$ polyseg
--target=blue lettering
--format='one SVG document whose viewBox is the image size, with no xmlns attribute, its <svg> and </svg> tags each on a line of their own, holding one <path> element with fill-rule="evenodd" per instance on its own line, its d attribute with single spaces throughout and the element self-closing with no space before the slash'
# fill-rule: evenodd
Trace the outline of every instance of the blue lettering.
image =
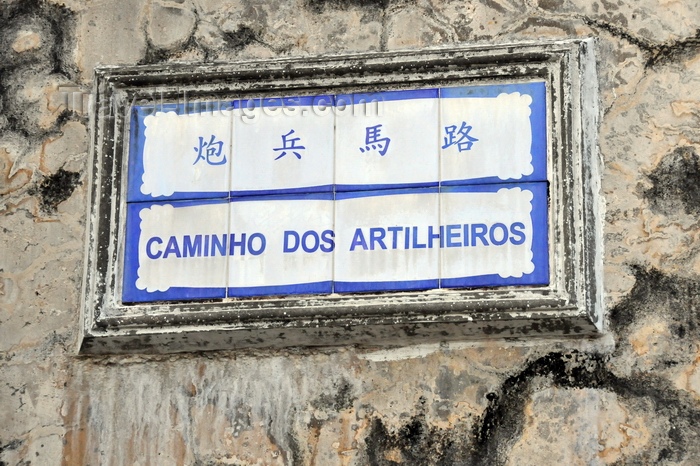
<svg viewBox="0 0 700 466">
<path fill-rule="evenodd" d="M 386 245 L 384 244 L 383 240 L 386 234 L 385 230 L 382 228 L 370 228 L 370 250 L 375 250 L 375 242 L 379 243 L 380 249 L 387 249 Z"/>
<path fill-rule="evenodd" d="M 151 259 L 157 259 L 161 257 L 162 253 L 162 251 L 157 251 L 155 254 L 151 252 L 151 247 L 153 243 L 156 243 L 160 245 L 163 243 L 162 239 L 159 237 L 153 237 L 148 240 L 148 241 L 146 245 L 146 252 L 147 256 Z"/>
<path fill-rule="evenodd" d="M 223 234 L 220 241 L 217 235 L 211 235 L 211 256 L 216 256 L 216 250 L 218 250 L 219 255 L 224 256 L 226 253 L 227 239 L 227 235 Z"/>
<path fill-rule="evenodd" d="M 392 249 L 397 249 L 397 233 L 403 229 L 402 227 L 389 227 L 386 229 L 392 233 Z"/>
<path fill-rule="evenodd" d="M 508 230 L 506 226 L 502 223 L 496 223 L 491 226 L 489 233 L 489 238 L 492 244 L 498 246 L 502 245 L 506 243 L 508 239 Z M 496 239 L 495 230 L 500 228 L 501 232 L 501 239 L 499 240 Z"/>
<path fill-rule="evenodd" d="M 260 233 L 255 233 L 250 236 L 248 242 L 248 249 L 250 253 L 256 256 L 261 254 L 265 250 L 266 244 L 266 239 L 264 235 Z M 253 246 L 253 241 L 256 239 L 260 239 L 260 247 L 256 250 Z M 246 234 L 242 234 L 242 238 L 244 238 Z"/>
<path fill-rule="evenodd" d="M 459 232 L 453 232 L 453 230 L 460 228 L 460 225 L 446 225 L 446 239 L 447 247 L 458 247 L 462 246 L 462 242 L 452 242 L 453 238 L 459 239 L 460 235 Z"/>
<path fill-rule="evenodd" d="M 234 250 L 235 247 L 238 246 L 240 247 L 241 251 L 240 255 L 245 255 L 246 249 L 245 247 L 246 235 L 245 233 L 241 234 L 241 238 L 240 241 L 235 241 L 235 234 L 231 232 L 229 242 L 229 255 L 231 256 L 235 255 Z"/>
<path fill-rule="evenodd" d="M 525 239 L 525 234 L 521 230 L 525 229 L 525 225 L 520 222 L 516 222 L 510 225 L 510 233 L 514 236 L 518 238 L 518 239 L 511 237 L 510 242 L 514 245 L 520 245 L 524 243 Z"/>
<path fill-rule="evenodd" d="M 190 235 L 184 235 L 183 240 L 183 257 L 197 257 L 201 256 L 201 249 L 202 235 L 195 235 L 194 242 L 192 242 Z"/>
<path fill-rule="evenodd" d="M 318 249 L 320 242 L 319 235 L 315 231 L 311 230 L 304 233 L 302 237 L 302 247 L 305 252 L 310 253 L 314 252 Z M 313 238 L 313 246 L 309 247 L 307 243 L 307 238 Z"/>
<path fill-rule="evenodd" d="M 418 243 L 418 228 L 419 227 L 416 226 L 412 227 L 413 235 L 413 240 L 412 245 L 414 249 L 426 248 L 427 245 Z"/>
<path fill-rule="evenodd" d="M 334 238 L 334 230 L 324 230 L 321 235 L 321 240 L 328 245 L 321 245 L 320 247 L 321 251 L 326 252 L 332 252 L 335 246 L 333 238 Z"/>
<path fill-rule="evenodd" d="M 443 226 L 439 226 L 439 232 L 437 233 L 434 232 L 433 226 L 429 226 L 428 229 L 428 234 L 429 248 L 433 248 L 433 240 L 435 239 L 439 239 L 440 241 L 440 248 L 444 247 L 444 238 L 443 240 L 444 235 Z"/>
<path fill-rule="evenodd" d="M 175 254 L 175 256 L 179 258 L 181 257 L 181 253 L 175 236 L 171 236 L 168 241 L 163 257 L 165 259 L 171 254 Z"/>
<path fill-rule="evenodd" d="M 298 249 L 300 242 L 300 238 L 297 232 L 293 231 L 284 231 L 284 236 L 283 253 L 290 253 L 294 252 Z M 293 239 L 293 246 L 290 246 L 289 239 Z"/>
<path fill-rule="evenodd" d="M 489 244 L 485 237 L 488 230 L 487 226 L 484 224 L 471 224 L 471 246 L 476 246 L 476 240 L 480 238 L 484 246 L 488 246 Z"/>
<path fill-rule="evenodd" d="M 354 234 L 352 242 L 350 247 L 350 251 L 354 251 L 355 247 L 360 246 L 363 250 L 367 250 L 368 248 L 361 228 L 357 228 Z"/>
</svg>

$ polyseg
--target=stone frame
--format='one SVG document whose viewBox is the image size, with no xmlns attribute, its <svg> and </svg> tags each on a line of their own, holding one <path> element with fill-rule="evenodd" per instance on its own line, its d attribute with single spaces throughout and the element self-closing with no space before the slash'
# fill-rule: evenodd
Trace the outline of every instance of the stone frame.
<svg viewBox="0 0 700 466">
<path fill-rule="evenodd" d="M 279 59 L 221 64 L 172 64 L 137 66 L 113 66 L 96 68 L 93 94 L 89 207 L 87 219 L 86 248 L 80 353 L 161 353 L 254 347 L 365 345 L 396 345 L 467 339 L 593 336 L 603 332 L 602 271 L 602 239 L 599 158 L 597 145 L 598 99 L 593 39 L 536 43 L 470 46 L 454 48 Z M 402 88 L 440 84 L 483 83 L 533 77 L 546 80 L 548 89 L 548 135 L 550 284 L 546 286 L 383 293 L 135 304 L 120 303 L 120 263 L 123 256 L 125 180 L 130 105 L 145 98 L 172 98 L 185 93 L 194 100 L 285 93 L 305 93 Z"/>
</svg>

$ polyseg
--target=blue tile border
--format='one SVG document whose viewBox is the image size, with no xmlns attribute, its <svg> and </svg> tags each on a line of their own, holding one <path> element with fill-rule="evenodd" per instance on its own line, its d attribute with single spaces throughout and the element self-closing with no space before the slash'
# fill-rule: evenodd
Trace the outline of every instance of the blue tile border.
<svg viewBox="0 0 700 466">
<path fill-rule="evenodd" d="M 175 192 L 169 196 L 153 196 L 142 194 L 140 190 L 141 183 L 144 172 L 143 155 L 145 143 L 145 118 L 158 112 L 174 112 L 179 115 L 189 114 L 193 115 L 203 113 L 201 108 L 196 108 L 197 103 L 204 104 L 208 102 L 192 102 L 176 104 L 162 104 L 151 107 L 145 106 L 134 106 L 131 110 L 130 121 L 128 171 L 127 180 L 127 202 L 157 201 L 220 198 L 228 197 L 228 191 L 212 192 Z M 215 111 L 233 110 L 233 103 L 229 102 L 230 108 L 219 108 Z"/>
<path fill-rule="evenodd" d="M 226 298 L 226 288 L 198 288 L 172 287 L 165 292 L 157 291 L 149 293 L 140 289 L 135 293 L 127 292 L 125 288 L 122 298 L 123 303 L 138 303 L 164 301 L 187 301 L 192 300 L 221 299 Z"/>
<path fill-rule="evenodd" d="M 387 91 L 372 93 L 242 99 L 223 102 L 196 101 L 187 103 L 135 106 L 131 109 L 130 120 L 129 158 L 127 180 L 127 210 L 122 300 L 127 303 L 183 300 L 216 299 L 229 297 L 277 296 L 284 295 L 417 290 L 443 288 L 462 288 L 549 284 L 548 191 L 547 172 L 547 90 L 545 82 L 535 81 L 510 84 L 494 84 L 412 90 Z M 532 246 L 534 271 L 519 278 L 513 277 L 503 278 L 497 275 L 443 279 L 438 278 L 412 281 L 358 282 L 328 281 L 274 286 L 211 288 L 183 288 L 175 287 L 163 292 L 150 292 L 136 289 L 135 282 L 138 277 L 139 213 L 141 209 L 156 205 L 170 204 L 176 207 L 220 203 L 313 199 L 333 201 L 363 197 L 409 194 L 434 194 L 454 192 L 495 192 L 501 189 L 519 187 L 533 192 L 532 209 L 533 241 Z M 496 97 L 501 94 L 514 92 L 530 95 L 532 99 L 531 110 L 533 173 L 516 181 L 503 180 L 497 177 L 439 182 L 356 185 L 328 185 L 283 189 L 246 190 L 222 192 L 177 192 L 170 196 L 154 197 L 140 194 L 140 186 L 143 173 L 143 152 L 145 141 L 145 117 L 158 111 L 190 114 L 248 108 L 246 102 L 255 102 L 255 108 L 266 107 L 322 106 L 354 105 L 373 101 L 392 101 L 416 99 L 440 99 Z"/>
<path fill-rule="evenodd" d="M 533 167 L 533 173 L 513 181 L 518 183 L 547 180 L 547 101 L 546 83 L 542 80 L 526 83 L 506 84 L 472 85 L 468 86 L 440 88 L 440 99 L 465 98 L 494 98 L 504 93 L 517 93 L 529 95 L 532 99 L 530 119 L 532 135 L 531 151 Z M 441 182 L 441 185 L 450 186 L 472 184 L 502 183 L 506 181 L 497 177 L 486 177 L 488 178 L 469 179 Z"/>
<path fill-rule="evenodd" d="M 458 288 L 521 285 L 549 285 L 549 240 L 548 217 L 548 182 L 517 183 L 507 183 L 488 185 L 457 186 L 441 188 L 441 192 L 447 193 L 454 192 L 496 192 L 502 189 L 520 188 L 524 190 L 528 190 L 533 193 L 531 217 L 533 233 L 532 251 L 533 255 L 534 271 L 519 278 L 515 277 L 503 278 L 497 275 L 485 275 L 474 277 L 453 278 L 440 280 L 440 288 Z"/>
<path fill-rule="evenodd" d="M 530 190 L 539 190 L 542 186 L 544 189 L 544 194 L 547 195 L 547 188 L 549 183 L 546 181 L 518 182 L 506 182 L 502 181 L 499 183 L 495 183 L 471 185 L 449 186 L 443 186 L 438 189 L 442 193 L 476 192 L 497 192 L 502 189 L 520 188 Z M 532 194 L 536 196 L 535 192 Z"/>
<path fill-rule="evenodd" d="M 148 200 L 152 197 L 143 195 L 140 190 L 141 182 L 144 172 L 143 157 L 143 153 L 145 142 L 145 125 L 144 121 L 145 117 L 143 107 L 133 107 L 131 111 L 130 122 L 129 145 L 128 173 L 127 186 L 127 202 Z"/>
<path fill-rule="evenodd" d="M 413 189 L 411 190 L 426 188 L 436 188 L 439 186 L 439 182 L 425 182 L 421 183 L 408 183 L 386 184 L 376 184 L 356 185 L 338 184 L 334 186 L 337 193 L 347 192 L 370 191 L 396 190 L 399 189 Z"/>
<path fill-rule="evenodd" d="M 381 102 L 405 100 L 426 99 L 439 99 L 439 89 L 434 88 L 429 89 L 409 90 L 379 91 L 375 93 L 365 93 L 339 94 L 335 96 L 335 107 L 361 104 L 376 101 Z"/>
<path fill-rule="evenodd" d="M 335 196 L 336 201 L 340 200 L 364 197 L 384 196 L 408 194 L 439 194 L 439 187 L 433 187 L 409 188 L 403 187 L 405 188 L 393 189 L 367 190 L 357 191 L 337 192 Z"/>
<path fill-rule="evenodd" d="M 504 278 L 496 274 L 449 279 L 440 279 L 440 289 L 449 289 L 453 288 L 457 289 L 490 287 L 540 285 L 548 285 L 549 279 L 545 280 L 536 273 L 524 275 L 520 278 L 512 277 Z"/>
<path fill-rule="evenodd" d="M 462 86 L 448 86 L 439 88 L 440 92 L 440 98 L 464 98 L 495 97 L 504 93 L 508 94 L 517 92 L 523 94 L 527 94 L 531 96 L 536 93 L 542 92 L 542 96 L 544 99 L 545 85 L 545 81 L 533 81 L 531 82 L 512 83 L 500 84 L 474 84 Z"/>
<path fill-rule="evenodd" d="M 354 282 L 334 281 L 334 292 L 339 293 L 364 292 L 393 291 L 423 290 L 432 289 L 437 289 L 439 286 L 439 279 L 435 279 L 396 281 L 364 282 Z"/>
<path fill-rule="evenodd" d="M 253 196 L 245 196 L 232 198 L 227 201 L 231 203 L 255 201 L 275 201 L 298 200 L 324 200 L 333 201 L 334 197 L 332 193 L 321 192 L 315 193 L 297 193 L 281 194 L 278 192 L 273 192 L 271 193 L 261 194 Z"/>
<path fill-rule="evenodd" d="M 393 291 L 451 288 L 489 287 L 523 285 L 545 285 L 549 283 L 548 221 L 548 189 L 547 182 L 507 183 L 484 185 L 457 186 L 438 188 L 404 189 L 349 192 L 338 193 L 334 196 L 330 193 L 312 193 L 242 197 L 233 199 L 213 200 L 163 201 L 131 203 L 127 205 L 127 220 L 122 298 L 124 302 L 140 302 L 209 299 L 232 297 L 272 296 L 299 294 L 312 294 Z M 139 267 L 138 248 L 140 236 L 140 210 L 156 205 L 171 205 L 176 208 L 200 205 L 244 202 L 316 199 L 330 201 L 368 197 L 410 194 L 420 194 L 497 192 L 502 189 L 517 188 L 531 191 L 533 195 L 531 216 L 533 228 L 533 240 L 532 244 L 534 271 L 519 278 L 513 277 L 503 278 L 497 275 L 487 275 L 445 279 L 435 278 L 418 280 L 367 282 L 328 281 L 270 286 L 214 288 L 187 288 L 173 287 L 166 291 L 149 292 L 135 288 Z"/>
<path fill-rule="evenodd" d="M 270 190 L 250 190 L 230 191 L 229 194 L 233 202 L 234 199 L 247 200 L 261 196 L 282 196 L 306 194 L 325 193 L 332 193 L 334 189 L 334 185 L 322 185 L 318 186 L 314 186 L 302 188 L 294 188 Z"/>
<path fill-rule="evenodd" d="M 266 296 L 278 296 L 300 294 L 329 294 L 333 292 L 333 281 L 322 281 L 320 282 L 304 283 L 296 284 L 272 286 L 242 287 L 229 287 L 227 290 L 227 297 L 243 297 Z"/>
<path fill-rule="evenodd" d="M 122 301 L 126 303 L 137 302 L 148 302 L 174 300 L 209 299 L 226 298 L 226 287 L 206 288 L 194 288 L 172 287 L 165 291 L 150 292 L 136 288 L 136 282 L 138 278 L 139 260 L 139 242 L 141 233 L 140 224 L 140 211 L 155 205 L 170 205 L 177 208 L 200 205 L 215 204 L 223 204 L 229 202 L 225 200 L 216 200 L 204 199 L 202 200 L 168 201 L 158 201 L 131 203 L 127 204 L 124 267 L 122 283 Z"/>
<path fill-rule="evenodd" d="M 132 107 L 130 122 L 129 159 L 127 191 L 127 202 L 216 198 L 309 192 L 351 191 L 441 186 L 454 186 L 497 183 L 504 183 L 502 179 L 493 177 L 459 180 L 412 183 L 397 183 L 362 185 L 348 185 L 338 184 L 285 189 L 233 190 L 229 192 L 176 192 L 170 196 L 154 197 L 140 193 L 140 181 L 144 171 L 143 162 L 143 152 L 145 141 L 145 117 L 158 111 L 173 111 L 179 114 L 190 114 L 248 108 L 245 103 L 254 102 L 253 108 L 271 107 L 319 106 L 332 107 L 344 102 L 348 105 L 356 105 L 364 102 L 421 99 L 439 99 L 496 97 L 501 94 L 517 92 L 532 96 L 531 113 L 533 173 L 514 182 L 542 181 L 547 179 L 547 131 L 546 82 L 535 81 L 515 84 L 491 84 L 411 90 L 384 91 L 373 93 L 280 97 L 260 97 L 220 102 L 216 101 L 199 101 L 176 104 L 172 103 Z"/>
</svg>

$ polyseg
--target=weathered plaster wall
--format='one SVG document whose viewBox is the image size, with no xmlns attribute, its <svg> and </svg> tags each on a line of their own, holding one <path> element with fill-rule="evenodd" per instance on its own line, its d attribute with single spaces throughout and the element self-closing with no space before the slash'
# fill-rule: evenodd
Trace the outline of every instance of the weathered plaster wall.
<svg viewBox="0 0 700 466">
<path fill-rule="evenodd" d="M 700 158 L 700 3 L 694 0 L 474 0 L 225 1 L 219 0 L 146 1 L 0 0 L 0 465 L 263 464 L 315 465 L 624 464 L 698 464 L 700 457 Z M 414 345 L 387 351 L 369 348 L 206 353 L 153 357 L 76 357 L 84 239 L 89 116 L 76 105 L 66 106 L 65 88 L 70 85 L 89 92 L 94 65 L 229 60 L 422 47 L 450 44 L 548 39 L 597 36 L 601 106 L 600 148 L 606 166 L 603 173 L 606 302 L 609 314 L 609 334 L 595 341 Z"/>
</svg>

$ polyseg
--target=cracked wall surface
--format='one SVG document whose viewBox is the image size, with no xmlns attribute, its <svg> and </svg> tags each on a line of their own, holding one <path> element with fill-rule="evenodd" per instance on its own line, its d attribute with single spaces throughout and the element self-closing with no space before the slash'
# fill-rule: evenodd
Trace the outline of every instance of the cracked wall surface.
<svg viewBox="0 0 700 466">
<path fill-rule="evenodd" d="M 0 0 L 0 385 L 0 465 L 428 465 L 657 464 L 694 465 L 700 463 L 700 187 L 700 2 L 688 0 L 474 0 L 265 0 L 237 1 L 205 0 Z M 198 353 L 164 356 L 76 357 L 84 250 L 89 119 L 85 106 L 65 98 L 90 91 L 95 65 L 230 61 L 244 59 L 419 48 L 446 45 L 548 40 L 577 37 L 596 37 L 601 113 L 599 143 L 604 163 L 601 195 L 604 199 L 605 292 L 608 332 L 595 340 L 417 344 L 391 349 L 353 347 Z"/>
</svg>

